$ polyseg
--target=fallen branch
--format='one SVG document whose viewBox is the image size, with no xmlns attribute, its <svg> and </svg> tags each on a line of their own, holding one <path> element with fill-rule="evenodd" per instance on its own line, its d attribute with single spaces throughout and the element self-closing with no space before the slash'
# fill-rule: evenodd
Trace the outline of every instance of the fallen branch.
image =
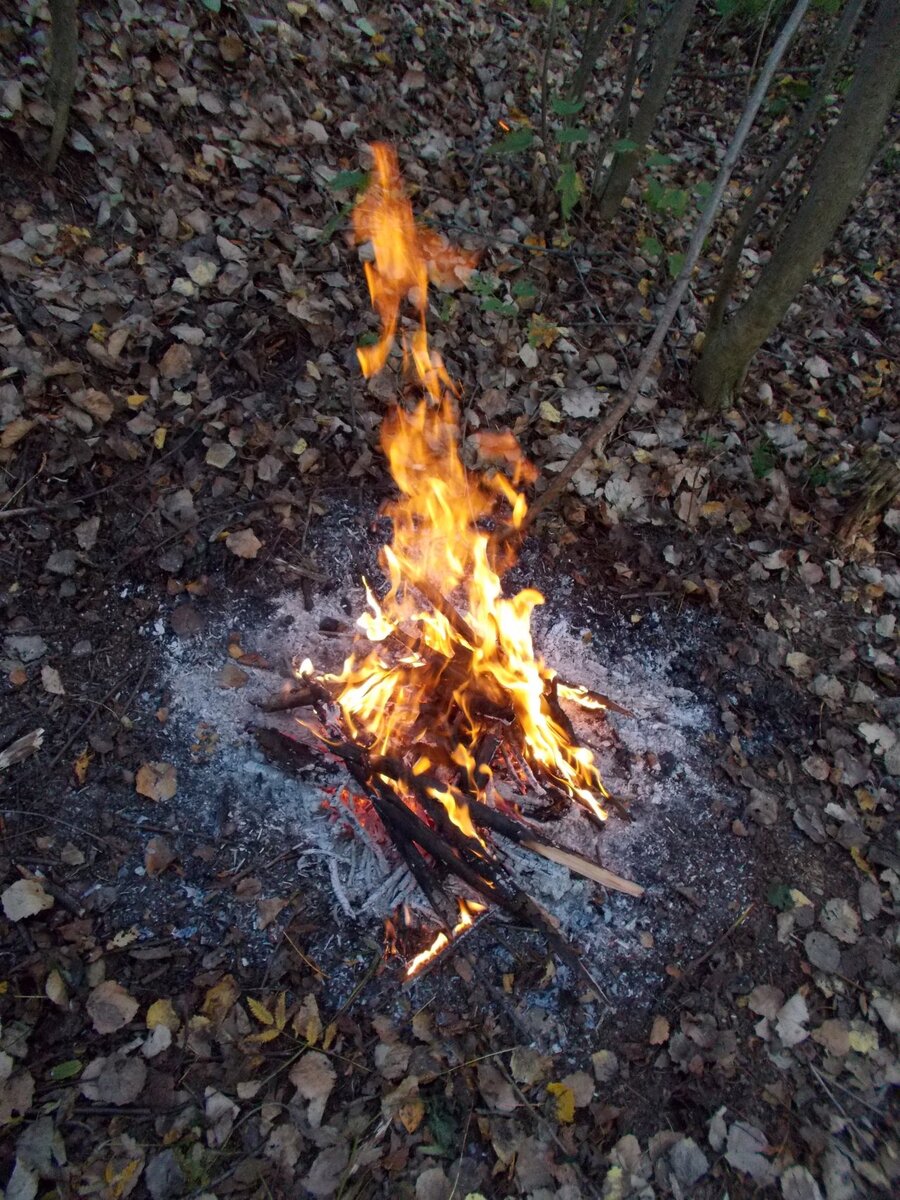
<svg viewBox="0 0 900 1200">
<path fill-rule="evenodd" d="M 590 456 L 617 427 L 635 401 L 655 361 L 682 302 L 705 241 L 715 221 L 730 178 L 776 70 L 806 11 L 810 0 L 798 0 L 769 55 L 724 157 L 712 191 L 695 229 L 680 271 L 652 336 L 622 398 L 589 433 L 546 491 L 532 504 L 521 526 L 512 536 L 521 537 L 543 511 L 555 502 Z"/>
</svg>

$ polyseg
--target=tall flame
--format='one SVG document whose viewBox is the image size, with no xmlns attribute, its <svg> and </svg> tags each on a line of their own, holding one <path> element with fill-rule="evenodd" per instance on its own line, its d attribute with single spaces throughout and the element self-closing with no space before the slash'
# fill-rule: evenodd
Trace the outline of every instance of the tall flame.
<svg viewBox="0 0 900 1200">
<path fill-rule="evenodd" d="M 426 324 L 428 281 L 459 282 L 475 265 L 475 256 L 453 249 L 441 237 L 416 222 L 392 147 L 373 145 L 374 176 L 352 215 L 355 240 L 372 246 L 372 260 L 365 263 L 367 284 L 382 327 L 378 342 L 357 351 L 366 378 L 384 368 L 399 333 L 406 367 L 425 395 L 411 412 L 398 405 L 383 423 L 381 439 L 400 496 L 385 509 L 393 521 L 393 538 L 379 556 L 391 587 L 382 601 L 367 587 L 368 612 L 357 621 L 361 632 L 339 675 L 330 677 L 348 732 L 374 755 L 417 759 L 412 770 L 424 773 L 435 762 L 470 768 L 491 721 L 515 722 L 522 735 L 521 757 L 598 817 L 606 817 L 599 799 L 607 795 L 590 751 L 577 745 L 555 698 L 554 673 L 535 655 L 531 632 L 532 613 L 544 598 L 533 588 L 505 598 L 500 575 L 511 563 L 507 543 L 492 538 L 487 527 L 495 516 L 519 528 L 527 510 L 520 484 L 532 476 L 511 433 L 483 438 L 480 451 L 499 466 L 489 473 L 470 474 L 462 464 L 455 390 L 439 355 L 430 349 Z M 461 790 L 447 783 L 430 791 L 467 838 L 478 838 Z M 401 309 L 408 299 L 417 315 L 412 329 L 402 329 Z"/>
</svg>

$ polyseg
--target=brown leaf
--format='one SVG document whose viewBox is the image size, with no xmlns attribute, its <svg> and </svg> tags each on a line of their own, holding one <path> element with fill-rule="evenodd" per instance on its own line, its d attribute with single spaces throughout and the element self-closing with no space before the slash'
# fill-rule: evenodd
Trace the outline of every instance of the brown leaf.
<svg viewBox="0 0 900 1200">
<path fill-rule="evenodd" d="M 500 1113 L 508 1113 L 513 1111 L 521 1104 L 511 1084 L 491 1062 L 481 1061 L 476 1068 L 478 1087 L 485 1101 L 489 1107 Z"/>
<path fill-rule="evenodd" d="M 257 901 L 257 928 L 262 931 L 271 924 L 289 903 L 287 899 L 274 898 Z"/>
<path fill-rule="evenodd" d="M 252 529 L 243 529 L 230 534 L 226 540 L 226 546 L 235 555 L 244 559 L 255 559 L 263 544 L 256 536 Z"/>
<path fill-rule="evenodd" d="M 649 1045 L 662 1045 L 666 1043 L 670 1034 L 670 1025 L 668 1020 L 662 1015 L 658 1015 L 654 1018 L 649 1039 Z"/>
<path fill-rule="evenodd" d="M 86 1009 L 96 1032 L 100 1034 L 108 1034 L 116 1032 L 130 1022 L 134 1017 L 138 1009 L 138 1003 L 118 982 L 107 980 L 96 987 L 91 993 L 86 1004 Z"/>
<path fill-rule="evenodd" d="M 178 379 L 188 374 L 192 368 L 193 360 L 190 348 L 182 342 L 174 342 L 165 353 L 159 364 L 160 375 L 167 379 Z"/>
<path fill-rule="evenodd" d="M 327 1056 L 317 1051 L 309 1051 L 300 1058 L 291 1070 L 289 1078 L 297 1089 L 298 1095 L 309 1102 L 308 1119 L 313 1127 L 317 1127 L 321 1122 L 327 1100 L 336 1082 L 335 1070 Z"/>
<path fill-rule="evenodd" d="M 217 679 L 218 684 L 221 688 L 228 689 L 236 689 L 244 686 L 249 681 L 249 675 L 233 662 L 229 661 L 223 667 L 218 674 Z"/>
<path fill-rule="evenodd" d="M 136 775 L 135 785 L 137 793 L 157 802 L 173 799 L 177 789 L 177 775 L 176 768 L 171 764 L 163 762 L 148 762 L 141 765 Z"/>
<path fill-rule="evenodd" d="M 225 975 L 221 980 L 207 991 L 202 1008 L 202 1014 L 211 1020 L 215 1024 L 220 1023 L 228 1013 L 238 998 L 239 990 L 235 981 L 231 975 Z"/>
<path fill-rule="evenodd" d="M 165 838 L 158 835 L 150 838 L 145 849 L 144 864 L 147 875 L 153 878 L 163 873 L 175 859 L 175 855 Z"/>
<path fill-rule="evenodd" d="M 85 1069 L 81 1079 L 81 1092 L 89 1100 L 117 1106 L 133 1103 L 143 1090 L 147 1077 L 147 1067 L 140 1058 L 126 1057 L 123 1053 L 94 1059 Z"/>
</svg>

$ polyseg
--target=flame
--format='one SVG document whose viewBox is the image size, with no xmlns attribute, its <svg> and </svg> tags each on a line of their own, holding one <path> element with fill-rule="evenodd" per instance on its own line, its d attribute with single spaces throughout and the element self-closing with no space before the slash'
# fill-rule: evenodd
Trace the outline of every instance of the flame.
<svg viewBox="0 0 900 1200">
<path fill-rule="evenodd" d="M 416 974 L 429 962 L 435 958 L 454 940 L 464 931 L 472 926 L 477 915 L 485 910 L 486 906 L 474 901 L 459 900 L 460 919 L 449 936 L 443 932 L 439 932 L 430 945 L 411 959 L 406 968 L 406 977 L 411 978 Z"/>
<path fill-rule="evenodd" d="M 378 343 L 357 350 L 363 374 L 368 378 L 384 367 L 399 334 L 406 371 L 416 379 L 425 397 L 410 411 L 398 406 L 383 421 L 381 441 L 400 497 L 385 507 L 393 523 L 393 541 L 382 548 L 380 561 L 391 586 L 381 601 L 366 583 L 367 612 L 358 619 L 359 634 L 340 674 L 328 677 L 349 734 L 373 755 L 400 758 L 422 743 L 441 748 L 445 756 L 466 769 L 474 765 L 478 745 L 494 719 L 516 724 L 523 737 L 519 751 L 523 759 L 601 820 L 606 814 L 599 800 L 607 795 L 590 750 L 576 745 L 566 718 L 550 693 L 555 673 L 535 655 L 531 632 L 531 616 L 544 597 L 531 587 L 505 598 L 500 577 L 511 564 L 510 541 L 491 538 L 490 521 L 501 517 L 514 528 L 522 526 L 527 502 L 519 487 L 534 476 L 511 432 L 481 436 L 479 450 L 496 468 L 478 474 L 468 473 L 462 461 L 455 389 L 438 354 L 429 347 L 426 321 L 428 280 L 453 285 L 474 267 L 475 256 L 457 250 L 415 220 L 392 147 L 373 145 L 373 179 L 352 214 L 356 242 L 371 244 L 372 261 L 365 262 L 366 281 L 382 327 Z M 464 797 L 456 788 L 441 785 L 429 791 L 465 836 L 478 839 Z M 403 329 L 400 310 L 408 299 L 416 313 L 412 328 Z M 396 780 L 383 776 L 383 782 L 414 804 Z M 490 772 L 478 775 L 480 796 Z"/>
</svg>

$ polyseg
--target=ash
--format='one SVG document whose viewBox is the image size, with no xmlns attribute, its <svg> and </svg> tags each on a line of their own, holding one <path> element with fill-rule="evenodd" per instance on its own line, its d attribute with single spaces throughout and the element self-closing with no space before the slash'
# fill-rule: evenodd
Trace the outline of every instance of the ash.
<svg viewBox="0 0 900 1200">
<path fill-rule="evenodd" d="M 499 840 L 498 848 L 516 879 L 560 924 L 612 1000 L 650 1000 L 665 978 L 665 964 L 699 955 L 737 917 L 745 890 L 744 867 L 729 827 L 739 807 L 716 763 L 719 732 L 713 698 L 675 681 L 686 673 L 679 665 L 716 632 L 688 613 L 673 631 L 653 612 L 635 621 L 594 611 L 573 597 L 571 580 L 556 578 L 551 591 L 555 599 L 538 613 L 535 648 L 563 676 L 606 694 L 635 714 L 597 716 L 569 707 L 578 737 L 594 751 L 608 789 L 628 802 L 631 822 L 611 815 L 603 831 L 594 830 L 575 808 L 547 828 L 551 837 L 648 889 L 642 901 L 602 890 L 562 868 Z M 295 713 L 263 714 L 257 705 L 277 691 L 306 656 L 321 670 L 338 669 L 350 647 L 350 637 L 320 632 L 324 618 L 347 622 L 346 611 L 363 612 L 363 591 L 348 587 L 331 597 L 320 597 L 308 612 L 299 593 L 286 593 L 271 603 L 236 598 L 212 615 L 202 636 L 181 641 L 159 621 L 152 632 L 162 647 L 170 713 L 166 731 L 168 757 L 178 765 L 180 792 L 202 823 L 228 791 L 239 826 L 276 831 L 296 852 L 296 871 L 300 884 L 330 898 L 336 923 L 351 917 L 374 928 L 401 903 L 428 911 L 416 888 L 376 829 L 363 829 L 352 807 L 340 801 L 341 789 L 358 790 L 341 766 L 312 753 L 309 766 L 284 770 L 265 758 L 254 737 L 253 726 L 267 725 L 303 738 Z M 269 669 L 242 668 L 248 677 L 241 687 L 224 687 L 228 637 L 239 634 L 242 650 L 260 655 Z"/>
</svg>

